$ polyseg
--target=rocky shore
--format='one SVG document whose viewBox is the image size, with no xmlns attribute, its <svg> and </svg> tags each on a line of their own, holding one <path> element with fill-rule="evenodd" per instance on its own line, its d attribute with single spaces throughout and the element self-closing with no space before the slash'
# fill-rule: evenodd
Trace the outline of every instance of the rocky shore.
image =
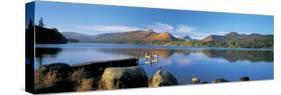
<svg viewBox="0 0 281 95">
<path fill-rule="evenodd" d="M 56 92 L 77 91 L 101 90 L 114 89 L 127 88 L 150 87 L 154 87 L 174 85 L 178 84 L 177 78 L 169 72 L 164 70 L 157 70 L 150 80 L 146 74 L 146 73 L 142 67 L 138 66 L 137 59 L 123 59 L 125 60 L 120 60 L 104 62 L 87 63 L 83 64 L 70 66 L 70 65 L 63 63 L 56 63 L 48 65 L 43 65 L 39 67 L 39 68 L 35 70 L 35 93 L 51 93 Z M 208 82 L 202 82 L 198 77 L 193 77 L 191 84 L 199 84 L 210 83 Z M 228 82 L 228 80 L 222 79 L 217 79 L 212 82 L 215 83 Z M 247 81 L 251 79 L 248 77 L 242 77 L 239 81 Z"/>
<path fill-rule="evenodd" d="M 131 59 L 115 60 L 111 61 L 99 62 L 92 62 L 84 63 L 77 65 L 75 65 L 71 66 L 65 63 L 55 63 L 47 65 L 41 65 L 39 68 L 35 70 L 35 92 L 38 93 L 44 93 L 59 92 L 74 91 L 78 91 L 95 90 L 99 89 L 99 83 L 102 77 L 103 72 L 108 68 L 112 67 L 129 67 L 136 66 L 138 65 L 137 60 L 138 59 L 133 58 Z"/>
</svg>

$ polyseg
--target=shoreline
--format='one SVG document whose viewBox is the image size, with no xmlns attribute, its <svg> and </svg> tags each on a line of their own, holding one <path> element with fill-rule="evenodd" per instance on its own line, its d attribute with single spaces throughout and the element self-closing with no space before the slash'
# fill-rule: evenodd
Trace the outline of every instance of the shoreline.
<svg viewBox="0 0 281 95">
<path fill-rule="evenodd" d="M 57 63 L 46 65 L 42 65 L 39 69 L 35 71 L 35 92 L 38 93 L 67 92 L 65 91 L 87 91 L 100 90 L 115 89 L 128 88 L 151 87 L 155 87 L 177 85 L 181 85 L 183 84 L 178 84 L 176 77 L 169 72 L 161 69 L 157 70 L 155 74 L 149 79 L 146 73 L 141 66 L 137 65 L 135 57 L 130 59 L 109 61 L 96 63 L 83 64 L 72 66 L 68 65 L 65 63 Z M 234 82 L 221 78 L 216 79 L 210 82 L 201 80 L 197 77 L 193 77 L 190 84 L 185 84 L 183 85 L 203 84 L 215 83 Z M 243 77 L 240 77 L 240 81 L 250 81 L 250 79 L 247 75 Z"/>
<path fill-rule="evenodd" d="M 82 42 L 84 43 L 77 42 L 79 43 L 74 43 L 58 44 L 36 44 L 36 48 L 62 48 L 64 47 L 59 47 L 59 45 L 79 45 L 79 44 L 86 45 L 112 45 L 129 46 L 129 45 L 136 46 L 145 46 L 140 48 L 144 49 L 154 48 L 161 49 L 168 49 L 172 48 L 177 49 L 197 49 L 202 50 L 206 49 L 217 50 L 253 50 L 268 51 L 272 51 L 275 49 L 273 48 L 238 48 L 222 47 L 207 47 L 201 46 L 203 47 L 189 46 L 185 46 L 169 45 L 159 45 L 143 44 L 137 44 L 121 43 L 94 43 L 88 42 L 90 43 L 86 43 Z M 140 47 L 130 47 L 131 48 L 138 48 Z M 124 47 L 124 48 L 128 48 L 128 47 Z M 80 46 L 76 46 L 78 47 Z M 72 48 L 74 48 L 73 46 Z M 146 46 L 148 47 L 145 47 Z"/>
</svg>

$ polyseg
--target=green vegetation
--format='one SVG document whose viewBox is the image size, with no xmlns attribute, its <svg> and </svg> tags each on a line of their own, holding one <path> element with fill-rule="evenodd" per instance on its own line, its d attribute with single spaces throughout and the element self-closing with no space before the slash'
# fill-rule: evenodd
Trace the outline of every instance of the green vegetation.
<svg viewBox="0 0 281 95">
<path fill-rule="evenodd" d="M 149 44 L 153 45 L 157 45 L 172 46 L 184 46 L 201 47 L 216 47 L 233 48 L 273 48 L 273 36 L 271 35 L 267 35 L 269 36 L 252 37 L 247 37 L 239 38 L 228 41 L 207 41 L 209 42 L 201 41 L 175 41 L 157 42 L 152 42 Z"/>
<path fill-rule="evenodd" d="M 243 37 L 231 40 L 228 43 L 228 47 L 235 48 L 273 48 L 273 35 L 266 35 L 264 36 L 255 36 Z"/>
<path fill-rule="evenodd" d="M 232 48 L 273 48 L 273 36 L 271 35 L 267 35 L 269 36 L 250 37 L 244 37 L 233 39 L 229 41 L 207 41 L 209 42 L 203 41 L 181 41 L 183 40 L 177 41 L 160 41 L 146 42 L 134 40 L 120 40 L 110 41 L 107 43 L 118 43 L 125 44 L 123 43 L 130 44 L 146 44 L 153 45 L 170 46 L 184 46 L 201 47 L 215 47 Z M 101 43 L 105 43 L 105 41 L 101 41 Z"/>
<path fill-rule="evenodd" d="M 212 41 L 208 42 L 198 41 L 193 41 L 192 44 L 192 46 L 201 47 L 228 47 L 228 43 L 224 41 Z"/>
</svg>

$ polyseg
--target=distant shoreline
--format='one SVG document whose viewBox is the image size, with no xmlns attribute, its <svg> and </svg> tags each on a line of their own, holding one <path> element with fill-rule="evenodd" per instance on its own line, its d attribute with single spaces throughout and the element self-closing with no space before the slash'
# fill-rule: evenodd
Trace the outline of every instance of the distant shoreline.
<svg viewBox="0 0 281 95">
<path fill-rule="evenodd" d="M 75 41 L 75 43 L 71 42 L 69 42 L 65 44 L 36 44 L 36 48 L 61 48 L 57 46 L 64 45 L 123 45 L 121 46 L 125 45 L 142 46 L 149 46 L 147 47 L 141 47 L 142 48 L 168 48 L 185 49 L 214 49 L 218 50 L 216 49 L 225 50 L 251 50 L 272 51 L 275 49 L 273 48 L 239 48 L 223 47 L 207 47 L 201 46 L 203 47 L 195 46 L 184 46 L 168 45 L 160 45 L 144 44 L 140 44 L 124 43 L 99 43 L 85 42 L 79 43 L 81 42 L 76 43 Z M 137 48 L 141 48 L 139 47 L 137 47 Z M 132 48 L 134 47 L 129 47 Z"/>
</svg>

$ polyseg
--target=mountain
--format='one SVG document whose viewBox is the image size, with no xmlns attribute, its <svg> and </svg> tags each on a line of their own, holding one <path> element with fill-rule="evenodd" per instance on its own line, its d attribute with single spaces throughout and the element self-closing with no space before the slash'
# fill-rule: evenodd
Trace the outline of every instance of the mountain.
<svg viewBox="0 0 281 95">
<path fill-rule="evenodd" d="M 244 35 L 241 35 L 235 32 L 230 32 L 222 36 L 218 35 L 210 35 L 200 41 L 208 42 L 215 41 L 222 41 L 226 42 L 232 39 L 237 38 L 242 36 Z"/>
<path fill-rule="evenodd" d="M 223 36 L 214 35 L 210 35 L 208 36 L 202 40 L 200 41 L 206 42 L 219 41 L 227 41 L 228 39 L 227 38 Z"/>
<path fill-rule="evenodd" d="M 251 34 L 248 35 L 244 34 L 239 34 L 235 32 L 230 32 L 224 35 L 210 35 L 205 38 L 201 40 L 197 40 L 193 39 L 188 36 L 177 38 L 169 33 L 167 32 L 158 33 L 153 31 L 154 30 L 148 30 L 146 31 L 141 30 L 137 31 L 120 32 L 114 33 L 108 33 L 96 35 L 89 35 L 72 32 L 65 32 L 61 33 L 69 40 L 67 41 L 82 42 L 86 42 L 107 43 L 124 43 L 143 44 L 164 45 L 174 45 L 202 47 L 219 47 L 240 48 L 273 48 L 273 35 Z"/>
<path fill-rule="evenodd" d="M 236 38 L 241 36 L 241 35 L 235 32 L 231 32 L 224 35 L 225 38 L 230 40 L 231 39 Z"/>
<path fill-rule="evenodd" d="M 255 33 L 247 35 L 245 34 L 239 34 L 235 32 L 231 32 L 222 36 L 218 35 L 210 35 L 203 39 L 199 42 L 195 42 L 193 45 L 197 46 L 201 46 L 216 47 L 222 47 L 239 48 L 273 48 L 273 35 L 264 35 Z"/>
<path fill-rule="evenodd" d="M 112 43 L 143 43 L 156 42 L 175 41 L 180 40 L 174 37 L 174 36 L 167 32 L 159 33 L 155 32 L 152 30 L 142 31 L 140 30 L 138 31 L 121 32 L 115 33 L 108 33 L 96 35 L 87 35 L 78 33 L 70 32 L 63 32 L 63 35 L 68 39 L 75 39 L 81 42 L 95 42 Z"/>
<path fill-rule="evenodd" d="M 239 47 L 248 48 L 273 48 L 273 35 L 269 35 L 253 34 L 249 34 L 251 35 L 241 36 L 243 37 L 238 37 L 233 39 L 228 42 L 229 47 L 236 48 L 241 48 Z"/>
<path fill-rule="evenodd" d="M 191 38 L 191 37 L 187 35 L 182 38 L 183 39 L 186 41 L 191 41 L 195 40 Z"/>
<path fill-rule="evenodd" d="M 197 41 L 197 39 L 194 39 L 187 35 L 183 36 L 179 35 L 181 36 L 178 35 L 177 36 L 173 36 L 175 37 L 181 41 L 189 41 L 187 42 L 193 41 Z"/>
<path fill-rule="evenodd" d="M 83 42 L 91 42 L 95 40 L 93 39 L 97 36 L 93 35 L 89 35 L 73 32 L 62 32 L 62 33 L 67 39 L 71 41 L 75 41 L 76 43 L 76 41 Z"/>
<path fill-rule="evenodd" d="M 147 30 L 149 31 L 133 31 L 118 33 L 109 33 L 98 35 L 96 36 L 95 41 L 96 42 L 101 42 L 118 43 L 145 43 L 161 41 L 160 42 L 170 41 L 174 41 L 178 40 L 178 39 L 174 37 L 174 36 L 167 32 L 159 33 L 157 33 L 151 30 Z"/>
</svg>

